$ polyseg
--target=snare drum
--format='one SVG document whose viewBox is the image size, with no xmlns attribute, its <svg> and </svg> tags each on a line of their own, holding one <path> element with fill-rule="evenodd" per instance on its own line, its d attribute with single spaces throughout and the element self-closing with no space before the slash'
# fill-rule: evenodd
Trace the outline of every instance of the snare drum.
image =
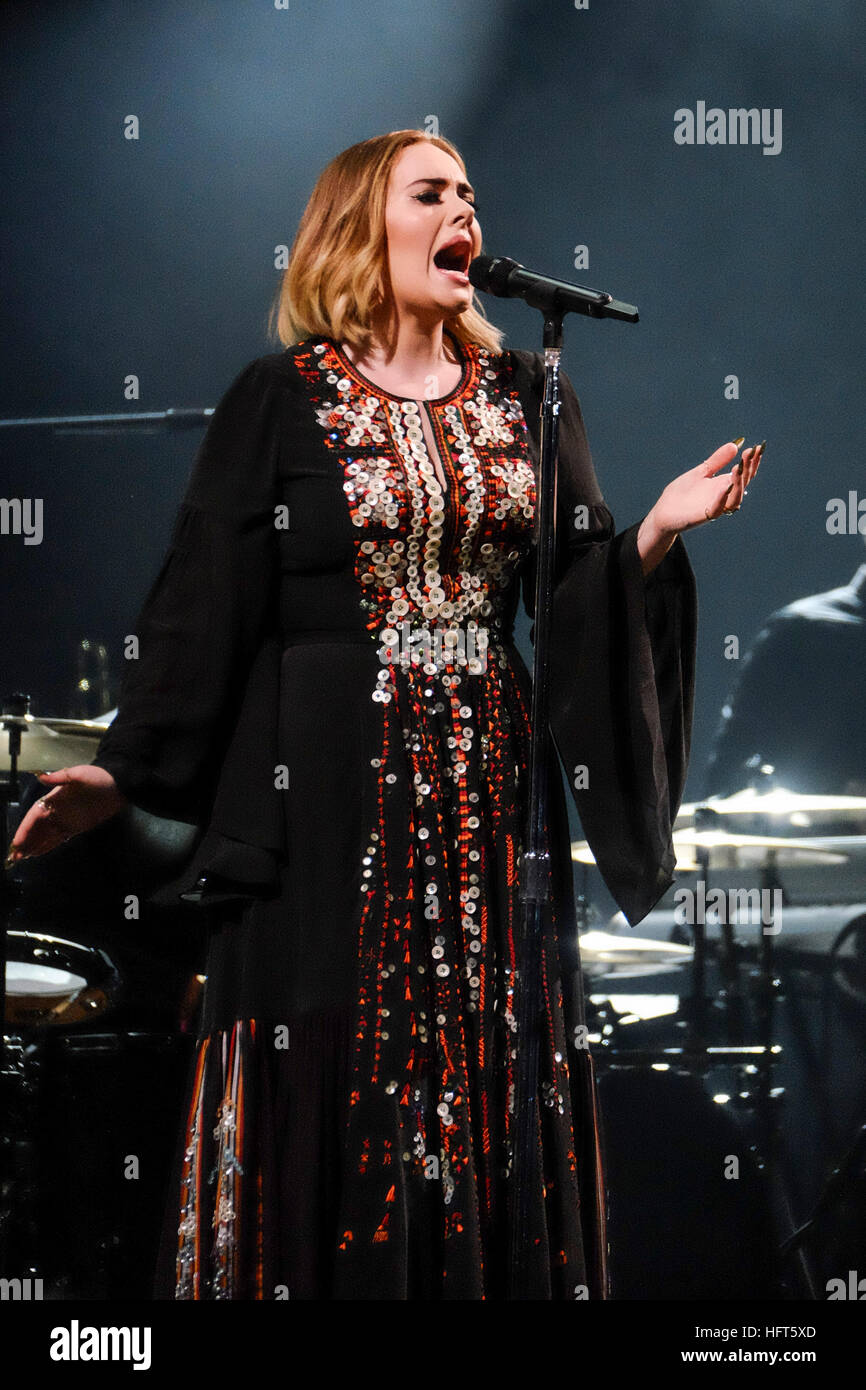
<svg viewBox="0 0 866 1390">
<path fill-rule="evenodd" d="M 106 1014 L 116 1001 L 120 987 L 120 972 L 105 950 L 97 947 L 46 934 L 13 929 L 7 933 L 6 988 L 6 1015 L 9 1026 L 25 1029 L 72 1025 Z"/>
</svg>

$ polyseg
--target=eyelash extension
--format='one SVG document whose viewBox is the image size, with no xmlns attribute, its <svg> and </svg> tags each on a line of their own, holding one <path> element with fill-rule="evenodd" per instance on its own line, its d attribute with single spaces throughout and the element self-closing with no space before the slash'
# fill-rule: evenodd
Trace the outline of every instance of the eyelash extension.
<svg viewBox="0 0 866 1390">
<path fill-rule="evenodd" d="M 432 199 L 440 201 L 440 195 L 438 191 L 434 190 L 428 190 L 428 191 L 417 195 L 413 195 L 417 200 L 423 202 Z M 477 215 L 480 206 L 475 202 L 468 199 L 464 199 Z"/>
</svg>

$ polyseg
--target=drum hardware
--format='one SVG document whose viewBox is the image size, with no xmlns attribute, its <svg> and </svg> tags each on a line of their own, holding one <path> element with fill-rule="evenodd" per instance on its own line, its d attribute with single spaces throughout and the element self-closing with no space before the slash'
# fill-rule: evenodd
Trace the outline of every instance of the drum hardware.
<svg viewBox="0 0 866 1390">
<path fill-rule="evenodd" d="M 802 1291 L 801 1297 L 820 1298 L 821 1281 L 815 1273 L 821 1247 L 811 1242 L 820 1218 L 835 1210 L 840 1230 L 848 1230 L 851 1244 L 856 1246 L 856 1233 L 851 1227 L 851 1206 L 859 1201 L 862 1207 L 866 1166 L 865 1128 L 827 1178 L 806 1220 L 796 1220 L 782 1159 L 780 1107 L 785 1097 L 773 1084 L 775 1064 L 785 1059 L 782 1047 L 764 1042 L 752 1048 L 672 1048 L 657 1052 L 629 1049 L 627 1057 L 657 1068 L 660 1058 L 689 1061 L 707 1067 L 717 1057 L 744 1060 L 750 1052 L 756 1060 L 758 1077 L 753 1102 L 758 1131 L 754 1150 L 760 1166 L 766 1173 L 778 1231 L 784 1234 L 779 1244 L 778 1257 Z M 861 945 L 866 941 L 866 913 L 860 913 L 842 927 L 823 956 L 796 950 L 787 941 L 784 959 L 786 972 L 806 969 L 813 978 L 817 971 L 828 987 L 834 980 L 838 989 L 844 986 L 835 972 L 841 948 L 855 936 Z M 775 1036 L 772 1012 L 778 993 L 774 988 L 768 997 L 762 986 L 767 979 L 765 961 L 753 972 L 758 982 L 756 1021 L 759 1038 Z M 789 1018 L 789 1031 L 799 1040 L 806 1060 L 810 1055 L 806 1042 L 809 1032 L 805 1019 Z M 860 968 L 850 989 L 858 1004 L 858 1015 L 862 1022 L 863 991 L 856 988 L 856 980 L 863 981 L 863 950 L 855 953 L 854 966 Z M 841 915 L 841 908 L 831 915 Z"/>
<path fill-rule="evenodd" d="M 7 1021 L 15 1028 L 36 1029 L 61 1025 L 67 1026 L 89 1020 L 108 1011 L 117 998 L 121 983 L 120 972 L 104 950 L 42 933 L 14 929 L 7 931 L 6 994 Z"/>
<path fill-rule="evenodd" d="M 691 849 L 700 847 L 719 851 L 718 858 L 728 860 L 726 867 L 738 866 L 742 859 L 752 859 L 758 864 L 758 852 L 769 847 L 789 853 L 801 862 L 828 863 L 846 863 L 850 856 L 845 851 L 845 847 L 866 845 L 866 836 L 799 837 L 758 835 L 707 828 L 701 829 L 692 828 L 674 829 L 672 839 L 676 852 L 676 869 L 682 873 L 693 872 L 699 867 L 699 862 L 691 853 Z M 572 860 L 583 865 L 593 865 L 596 861 L 587 841 L 574 841 L 572 845 Z M 723 855 L 721 851 L 730 851 L 730 855 Z"/>
<path fill-rule="evenodd" d="M 28 1266 L 39 1243 L 37 1114 L 40 1098 L 40 1075 L 44 1066 L 43 1043 L 51 1030 L 73 1026 L 109 1012 L 120 991 L 120 972 L 104 950 L 46 933 L 14 927 L 5 931 L 3 960 L 5 1021 L 0 1039 L 0 1072 L 2 1076 L 3 1099 L 0 1132 L 0 1254 L 4 1271 Z M 13 900 L 19 885 L 4 881 L 4 907 Z"/>
<path fill-rule="evenodd" d="M 38 717 L 29 713 L 29 696 L 15 694 L 9 703 L 16 707 L 0 713 L 0 723 L 9 733 L 8 747 L 0 746 L 0 773 L 9 771 L 8 787 L 11 803 L 19 789 L 17 775 L 21 772 L 37 773 L 92 762 L 98 744 L 117 712 L 115 708 L 95 719 L 68 719 L 51 716 Z M 200 827 L 153 815 L 129 804 L 124 810 L 130 852 L 137 858 L 149 862 L 156 872 L 176 873 L 192 852 Z M 13 826 L 8 827 L 7 848 L 21 818 L 20 812 Z"/>
<path fill-rule="evenodd" d="M 854 1243 L 862 1258 L 866 1204 L 866 1125 L 861 1124 L 839 1160 L 830 1167 L 807 1217 L 792 1232 L 784 1243 L 783 1252 L 802 1259 L 804 1250 L 816 1235 L 819 1222 L 835 1211 L 839 1230 L 851 1237 L 860 1236 Z M 837 1008 L 830 986 L 855 1001 L 858 1020 L 862 1028 L 865 994 L 862 986 L 866 977 L 866 912 L 861 911 L 838 930 L 824 958 L 817 965 L 823 976 L 826 1021 Z M 847 977 L 840 972 L 841 949 L 854 939 L 853 971 Z M 804 1025 L 794 1029 L 794 1036 L 805 1042 L 808 1031 Z M 860 1224 L 852 1221 L 852 1208 L 859 1203 Z M 813 959 L 809 964 L 812 972 L 817 968 Z M 796 956 L 791 963 L 796 970 L 798 962 Z"/>
<path fill-rule="evenodd" d="M 692 1110 L 695 1120 L 700 1116 L 701 1095 L 706 1097 L 706 1122 L 711 1125 L 714 1106 L 722 1108 L 740 1136 L 750 1135 L 725 1152 L 744 1154 L 765 1186 L 767 1210 L 773 1217 L 771 1240 L 779 1276 L 795 1287 L 796 1297 L 815 1298 L 816 1278 L 809 1251 L 790 1249 L 788 1243 L 793 1224 L 792 1205 L 782 1158 L 781 1140 L 785 1091 L 776 1084 L 778 1064 L 786 1060 L 782 1045 L 767 1038 L 752 1042 L 713 1042 L 688 1019 L 685 1025 L 683 1041 L 679 1044 L 625 1043 L 624 1036 L 631 1026 L 628 1013 L 617 1013 L 610 1003 L 629 1009 L 633 1006 L 627 996 L 619 1002 L 614 994 L 602 1003 L 598 995 L 589 995 L 594 1012 L 590 1035 L 603 1087 L 606 1078 L 631 1074 L 648 1079 L 664 1072 L 684 1084 L 691 1081 Z M 650 1027 L 657 1016 L 651 1013 L 642 1017 Z M 767 1027 L 766 1014 L 758 1026 Z"/>
<path fill-rule="evenodd" d="M 866 980 L 866 912 L 857 915 L 846 923 L 833 942 L 829 953 L 830 963 L 837 989 L 855 1000 L 860 1007 L 866 1004 L 866 995 L 863 985 Z M 851 938 L 855 944 L 855 957 L 860 967 L 860 978 L 852 980 L 846 978 L 837 965 L 842 946 Z"/>
<path fill-rule="evenodd" d="M 757 966 L 749 973 L 756 989 L 755 1035 L 759 1041 L 752 1047 L 737 1044 L 730 1034 L 735 1028 L 742 1038 L 743 1000 L 732 916 L 721 912 L 719 965 L 724 983 L 721 998 L 728 1035 L 724 1047 L 713 1046 L 708 1035 L 708 1002 L 706 988 L 706 922 L 689 924 L 693 940 L 692 994 L 683 1012 L 687 1023 L 682 1047 L 622 1047 L 623 1021 L 605 1022 L 598 1058 L 603 1066 L 698 1070 L 706 1077 L 720 1059 L 756 1074 L 755 1086 L 738 1086 L 728 1102 L 751 1098 L 758 1136 L 753 1151 L 767 1179 L 780 1257 L 804 1297 L 818 1297 L 813 1254 L 806 1249 L 806 1238 L 819 1214 L 847 1189 L 858 1160 L 856 1145 L 830 1179 L 809 1219 L 795 1230 L 792 1201 L 782 1162 L 780 1105 L 784 1096 L 772 1084 L 781 1049 L 774 1042 L 778 986 L 773 947 L 776 892 L 784 905 L 791 905 L 780 872 L 780 862 L 844 864 L 865 841 L 858 831 L 866 818 L 866 798 L 801 795 L 777 789 L 761 793 L 749 791 L 684 807 L 683 823 L 677 818 L 673 836 L 679 873 L 696 873 L 709 885 L 710 873 L 751 860 L 759 870 L 762 910 Z M 628 936 L 623 947 L 614 933 L 589 931 L 581 944 L 586 963 L 610 965 L 629 958 Z M 676 956 L 657 948 L 677 944 L 644 937 L 632 937 L 634 963 L 648 971 L 676 968 Z M 574 844 L 572 858 L 584 866 L 595 861 L 587 844 Z M 863 922 L 858 917 L 839 934 L 837 947 Z M 794 834 L 770 834 L 783 817 Z M 822 823 L 833 821 L 833 835 L 822 835 Z M 840 833 L 839 824 L 853 833 Z"/>
<path fill-rule="evenodd" d="M 752 786 L 725 797 L 709 797 L 691 808 L 693 813 L 707 809 L 718 815 L 755 816 L 763 820 L 767 817 L 787 817 L 792 825 L 801 826 L 817 818 L 832 818 L 849 821 L 853 824 L 862 821 L 866 822 L 866 797 L 843 795 L 839 796 L 796 792 L 777 787 L 767 791 L 758 791 Z"/>
<path fill-rule="evenodd" d="M 689 808 L 687 816 L 693 825 L 674 829 L 673 840 L 677 856 L 676 867 L 681 873 L 697 873 L 708 887 L 713 862 L 726 861 L 744 852 L 751 858 L 760 851 L 761 888 L 766 891 L 760 902 L 773 905 L 773 889 L 783 889 L 777 873 L 776 856 L 782 852 L 811 863 L 846 863 L 846 837 L 784 837 L 723 830 L 712 825 L 712 813 L 697 805 Z M 692 936 L 692 993 L 683 1010 L 701 1035 L 706 1031 L 706 922 L 697 920 L 689 925 Z M 591 962 L 602 952 L 614 952 L 623 960 L 631 949 L 636 964 L 661 965 L 674 953 L 659 950 L 661 943 L 631 936 L 610 939 L 592 934 L 586 948 L 582 937 L 581 950 L 588 950 L 587 960 Z M 742 1023 L 739 974 L 733 924 L 728 913 L 723 913 L 719 924 L 722 935 L 720 963 L 725 983 L 724 1000 L 732 1015 L 735 1029 Z M 766 921 L 762 911 L 762 930 L 760 967 L 756 973 L 766 989 L 772 974 L 772 911 Z M 596 862 L 586 841 L 579 841 L 572 844 L 572 859 L 584 866 Z M 681 948 L 683 960 L 689 953 L 688 948 Z"/>
<path fill-rule="evenodd" d="M 806 1220 L 800 1224 L 783 1243 L 782 1253 L 786 1255 L 801 1250 L 804 1244 L 815 1231 L 818 1222 L 823 1215 L 830 1210 L 834 1202 L 840 1202 L 846 1191 L 852 1187 L 859 1187 L 861 1191 L 866 1173 L 866 1124 L 862 1124 L 840 1163 L 829 1174 L 815 1203 Z"/>
<path fill-rule="evenodd" d="M 825 817 L 851 822 L 852 828 L 866 817 L 866 798 L 792 793 L 778 788 L 762 793 L 749 788 L 732 796 L 683 805 L 675 823 L 673 837 L 678 872 L 697 873 L 708 886 L 711 867 L 736 867 L 744 857 L 760 869 L 761 904 L 770 904 L 769 921 L 762 915 L 761 949 L 757 980 L 762 992 L 768 999 L 772 993 L 774 892 L 781 892 L 783 905 L 789 905 L 779 871 L 780 857 L 807 864 L 838 864 L 847 862 L 852 851 L 866 845 L 866 837 L 858 834 L 803 835 L 802 826 Z M 697 921 L 691 925 L 694 947 L 692 966 L 693 990 L 688 1012 L 699 1029 L 703 1028 L 706 1005 L 706 923 Z M 722 938 L 720 962 L 725 981 L 725 999 L 735 1013 L 739 1011 L 740 982 L 733 925 L 727 913 L 720 923 Z M 717 816 L 757 818 L 786 816 L 799 833 L 789 836 L 722 829 L 716 821 Z M 583 840 L 572 843 L 572 860 L 587 866 L 595 862 L 590 846 Z"/>
<path fill-rule="evenodd" d="M 739 1297 L 778 1297 L 785 1281 L 796 1280 L 797 1296 L 808 1296 L 809 1280 L 800 1267 L 790 1271 L 780 1260 L 778 1245 L 789 1228 L 762 1122 L 768 1112 L 774 1124 L 781 1123 L 783 1094 L 763 1082 L 761 1074 L 776 1077 L 775 1065 L 784 1058 L 779 1046 L 769 1052 L 763 1044 L 703 1045 L 695 1041 L 655 1047 L 641 1042 L 622 1051 L 618 1036 L 609 1034 L 607 1046 L 595 1046 L 604 1118 L 613 1142 L 614 1168 L 611 1197 L 613 1244 L 631 1224 L 638 1240 L 646 1239 L 649 1259 L 658 1242 L 673 1239 L 677 1254 L 669 1269 L 662 1258 L 652 1274 L 675 1287 L 660 1296 L 682 1298 L 708 1296 L 688 1290 L 689 1269 L 695 1266 L 697 1283 L 706 1264 L 730 1284 L 730 1297 L 739 1285 Z M 624 1269 L 626 1291 L 618 1290 L 614 1277 L 615 1298 L 660 1297 L 659 1293 L 640 1288 L 634 1270 Z M 729 1155 L 738 1155 L 741 1181 L 725 1185 L 721 1171 Z M 754 1256 L 761 1269 L 737 1267 L 748 1240 L 756 1241 Z M 704 1249 L 702 1225 L 712 1211 L 717 1239 Z M 641 1143 L 634 1145 L 634 1132 L 641 1134 Z M 639 1204 L 634 1191 L 645 1193 Z M 640 1236 L 646 1224 L 650 1236 Z"/>
<path fill-rule="evenodd" d="M 0 797 L 3 801 L 4 838 L 2 847 L 4 859 L 22 817 L 20 773 L 49 770 L 91 759 L 107 725 L 97 721 L 37 718 L 30 713 L 30 696 L 17 691 L 8 698 L 0 715 L 0 724 L 8 736 L 5 747 L 0 747 L 0 770 L 9 774 L 0 783 Z M 6 973 L 7 953 L 6 936 L 16 894 L 15 874 L 4 873 L 0 882 L 0 1015 L 0 1041 L 5 1033 L 6 1011 Z"/>
<path fill-rule="evenodd" d="M 97 719 L 72 719 L 36 716 L 29 713 L 29 696 L 13 695 L 11 703 L 26 702 L 27 709 L 4 710 L 0 715 L 0 724 L 10 735 L 8 748 L 0 746 L 0 771 L 43 772 L 90 762 L 115 710 Z"/>
<path fill-rule="evenodd" d="M 822 837 L 786 837 L 740 833 L 708 827 L 700 829 L 693 827 L 674 831 L 672 839 L 677 853 L 677 869 L 688 872 L 700 867 L 698 860 L 688 858 L 689 848 L 716 850 L 718 859 L 727 858 L 729 867 L 745 867 L 744 860 L 760 863 L 759 853 L 770 848 L 777 853 L 789 853 L 800 862 L 814 863 L 841 864 L 848 861 L 849 855 L 840 850 L 844 839 L 837 836 L 839 849 L 828 845 Z M 727 856 L 721 851 L 731 851 Z"/>
<path fill-rule="evenodd" d="M 117 925 L 118 885 L 146 900 L 154 885 L 182 871 L 200 828 L 152 816 L 130 805 L 120 815 L 49 854 L 18 863 L 3 874 L 0 895 L 0 1264 L 4 1274 L 45 1278 L 47 1288 L 87 1297 L 148 1296 L 154 1235 L 159 1228 L 176 1113 L 180 1110 L 202 991 L 200 964 L 204 938 L 200 924 L 186 919 L 180 939 L 176 929 L 183 910 L 147 908 L 147 923 Z M 0 709 L 0 790 L 6 851 L 31 801 L 45 791 L 35 773 L 90 762 L 116 710 L 94 719 L 36 717 L 26 694 L 15 693 Z M 141 1153 L 149 1184 L 128 1185 L 116 1178 L 114 1151 Z"/>
<path fill-rule="evenodd" d="M 38 1277 L 43 1273 L 38 1263 L 32 1262 L 37 1243 L 37 1158 L 35 1138 L 41 1058 L 38 1048 L 21 1036 L 4 1036 L 0 1053 L 0 1109 L 4 1118 L 0 1131 L 0 1259 L 4 1276 L 17 1272 Z"/>
<path fill-rule="evenodd" d="M 693 807 L 692 818 L 695 831 L 717 831 L 717 817 L 732 816 L 755 818 L 766 838 L 766 854 L 760 866 L 761 912 L 760 961 L 755 977 L 762 1012 L 767 1010 L 766 1027 L 770 1030 L 775 982 L 773 976 L 773 929 L 776 895 L 780 893 L 783 906 L 789 902 L 778 869 L 778 856 L 782 849 L 807 856 L 821 855 L 826 849 L 838 854 L 845 836 L 834 837 L 834 844 L 818 843 L 818 837 L 794 836 L 781 847 L 777 841 L 783 837 L 766 835 L 768 819 L 786 818 L 791 826 L 800 830 L 825 816 L 857 826 L 866 819 L 866 798 L 796 793 L 784 788 L 774 787 L 764 791 L 749 787 L 727 797 L 711 797 Z M 722 928 L 723 947 L 721 963 L 735 1011 L 739 1011 L 739 975 L 732 923 L 726 913 Z M 704 1008 L 705 931 L 703 923 L 695 923 L 695 1004 L 699 1014 Z M 697 856 L 703 880 L 708 884 L 711 858 L 709 841 L 699 847 Z M 769 922 L 764 915 L 764 904 L 769 904 Z"/>
<path fill-rule="evenodd" d="M 95 1030 L 57 1027 L 8 1038 L 7 1056 L 22 1058 L 3 1117 L 4 1182 L 0 1192 L 0 1259 L 4 1273 L 33 1270 L 58 1297 L 106 1299 L 151 1297 L 150 1287 L 176 1125 L 193 1051 L 193 1037 L 158 1029 L 99 1031 Z M 141 1182 L 124 1181 L 124 1155 L 140 1158 Z"/>
<path fill-rule="evenodd" d="M 660 969 L 666 972 L 678 968 L 691 960 L 692 951 L 690 947 L 679 943 L 629 935 L 621 935 L 595 928 L 591 928 L 581 933 L 580 946 L 582 959 L 588 967 L 613 966 L 614 972 L 604 971 L 605 974 L 615 973 L 645 976 Z"/>
<path fill-rule="evenodd" d="M 147 1282 L 146 1263 L 133 1260 L 121 1272 L 120 1263 L 151 1238 L 161 1216 L 155 1195 L 145 1225 L 121 1190 L 114 1207 L 100 1202 L 100 1169 L 88 1167 L 93 1123 L 87 1121 L 88 1106 L 98 1118 L 100 1140 L 92 1149 L 93 1164 L 106 1163 L 116 1111 L 139 1149 L 152 1153 L 150 1172 L 155 1181 L 171 1147 L 160 1110 L 146 1126 L 137 1117 L 143 1100 L 125 1089 L 124 1073 L 140 1065 L 133 1058 L 152 1057 L 171 1089 L 180 1088 L 200 997 L 201 928 L 188 921 L 180 938 L 176 930 L 181 910 L 147 908 L 148 924 L 125 923 L 118 931 L 115 906 L 129 886 L 146 901 L 149 878 L 177 873 L 177 860 L 186 858 L 198 828 L 153 817 L 133 806 L 52 853 L 22 861 L 3 873 L 0 885 L 0 1085 L 0 1260 L 4 1273 L 53 1277 L 53 1288 L 72 1271 L 72 1289 L 90 1287 L 106 1298 L 119 1282 L 140 1292 Z M 31 801 L 44 792 L 34 772 L 90 761 L 112 715 L 95 721 L 32 717 L 26 694 L 9 698 L 0 716 L 0 797 L 6 834 L 3 855 Z M 94 1041 L 88 1030 L 101 1026 L 115 1030 Z M 166 1034 L 157 1036 L 151 1021 L 157 1012 Z M 114 1099 L 105 1110 L 105 1081 L 110 1082 Z M 77 1207 L 83 1183 L 91 1206 Z M 156 1010 L 154 988 L 165 989 Z"/>
<path fill-rule="evenodd" d="M 10 697 L 7 708 L 0 715 L 0 722 L 8 734 L 8 760 L 9 775 L 5 783 L 0 783 L 0 794 L 3 804 L 3 841 L 2 848 L 4 860 L 21 819 L 19 770 L 18 762 L 21 751 L 22 728 L 21 723 L 26 719 L 29 708 L 29 697 L 22 693 L 15 693 Z M 12 911 L 16 890 L 12 874 L 4 872 L 0 875 L 0 1065 L 2 1065 L 6 1030 L 6 934 Z"/>
<path fill-rule="evenodd" d="M 101 739 L 116 712 L 112 710 L 96 719 L 71 719 L 33 716 L 29 711 L 30 696 L 18 692 L 7 699 L 0 715 L 0 726 L 6 735 L 0 750 L 0 782 L 0 798 L 5 804 L 5 854 L 26 809 L 29 786 L 22 803 L 21 775 L 91 762 Z M 152 815 L 133 805 L 127 805 L 118 816 L 112 843 L 113 855 L 135 892 L 146 898 L 160 883 L 180 873 L 193 851 L 202 828 Z M 103 1011 L 107 1004 L 94 980 L 106 978 L 98 952 L 73 941 L 66 941 L 62 948 L 84 968 L 89 993 L 79 993 L 76 1004 L 63 1003 L 65 986 L 59 975 L 50 976 L 45 970 L 75 976 L 75 965 L 45 961 L 41 976 L 42 990 L 28 996 L 22 982 L 27 979 L 25 962 L 13 959 L 10 979 L 15 993 L 15 1014 L 8 1014 L 12 1021 L 24 1022 L 29 1005 L 25 1005 L 25 997 L 35 1001 L 33 1019 L 48 1017 L 52 1010 L 42 1011 L 50 978 L 60 991 L 53 1006 L 70 1022 L 69 1008 L 82 1010 L 81 1019 Z M 5 938 L 24 879 L 32 878 L 32 865 L 25 860 L 3 873 L 0 900 L 0 1035 L 6 1014 Z M 99 828 L 80 837 L 87 841 Z"/>
</svg>

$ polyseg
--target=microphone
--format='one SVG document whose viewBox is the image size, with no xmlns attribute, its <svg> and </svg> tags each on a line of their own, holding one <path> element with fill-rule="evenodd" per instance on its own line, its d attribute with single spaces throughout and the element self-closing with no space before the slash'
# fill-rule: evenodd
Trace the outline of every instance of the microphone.
<svg viewBox="0 0 866 1390">
<path fill-rule="evenodd" d="M 518 297 L 546 314 L 561 315 L 567 312 L 574 312 L 593 317 L 608 317 L 637 323 L 639 316 L 637 307 L 614 300 L 610 294 L 557 280 L 526 269 L 523 265 L 509 258 L 480 255 L 470 262 L 467 276 L 475 289 L 501 297 Z"/>
</svg>

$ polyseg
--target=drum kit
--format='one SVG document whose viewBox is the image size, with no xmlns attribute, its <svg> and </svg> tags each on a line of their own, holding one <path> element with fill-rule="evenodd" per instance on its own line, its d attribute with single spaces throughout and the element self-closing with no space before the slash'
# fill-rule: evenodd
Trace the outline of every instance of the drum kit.
<svg viewBox="0 0 866 1390">
<path fill-rule="evenodd" d="M 197 916 L 184 909 L 153 908 L 146 899 L 153 886 L 173 875 L 192 851 L 195 828 L 157 819 L 131 807 L 92 831 L 3 873 L 0 889 L 0 937 L 5 983 L 0 1000 L 0 1272 L 9 1277 L 40 1276 L 55 1297 L 148 1297 L 152 1246 L 162 1215 L 165 1156 L 170 1154 L 203 983 L 204 931 Z M 15 695 L 0 713 L 0 791 L 8 846 L 26 809 L 44 789 L 35 773 L 90 762 L 114 711 L 92 720 L 32 716 L 27 697 Z M 123 1156 L 137 1154 L 151 1181 L 131 1185 L 121 1179 Z M 131 886 L 140 898 L 139 918 L 130 922 L 123 910 Z"/>
<path fill-rule="evenodd" d="M 866 1019 L 866 797 L 817 795 L 754 785 L 735 793 L 681 806 L 672 835 L 676 859 L 675 907 L 668 906 L 668 895 L 634 930 L 618 912 L 605 924 L 589 909 L 586 874 L 595 859 L 586 841 L 573 842 L 572 858 L 584 873 L 584 891 L 579 897 L 580 943 L 591 1041 L 596 1053 L 604 1106 L 604 1083 L 630 1075 L 637 1097 L 659 1070 L 693 1084 L 690 1124 L 716 1124 L 721 1101 L 732 1122 L 731 1145 L 738 1126 L 752 1129 L 751 1152 L 772 1218 L 776 1262 L 767 1275 L 776 1296 L 821 1298 L 820 1254 L 811 1244 L 823 1221 L 857 1206 L 859 1231 L 848 1230 L 862 1258 L 866 1245 L 866 1217 L 861 1208 L 866 1169 L 866 1124 L 821 1172 L 808 1213 L 796 1218 L 782 1155 L 786 1141 L 784 1108 L 795 1070 L 792 1055 L 806 1028 L 792 1028 L 777 1016 L 782 1000 L 792 1005 L 796 991 L 814 994 L 815 982 L 855 1005 L 859 1027 Z M 703 1118 L 693 1112 L 697 1094 Z"/>
<path fill-rule="evenodd" d="M 759 980 L 765 994 L 772 994 L 773 942 L 781 930 L 781 910 L 783 905 L 790 934 L 802 935 L 802 921 L 796 916 L 780 874 L 783 868 L 850 866 L 866 862 L 866 797 L 800 794 L 780 788 L 762 791 L 749 787 L 735 794 L 682 805 L 672 832 L 678 883 L 696 874 L 695 887 L 676 889 L 683 903 L 673 922 L 694 927 L 691 945 L 682 948 L 682 934 L 663 940 L 667 917 L 656 910 L 642 923 L 644 934 L 650 921 L 654 926 L 653 938 L 624 934 L 619 913 L 610 932 L 594 930 L 581 936 L 581 953 L 589 975 L 597 962 L 608 966 L 614 958 L 633 971 L 665 961 L 678 941 L 692 972 L 692 997 L 698 1006 L 706 1003 L 705 970 L 708 935 L 720 938 L 719 964 L 732 983 L 739 977 L 738 948 L 748 947 L 750 926 L 760 925 Z M 709 890 L 712 874 L 724 881 L 757 875 L 759 887 Z M 585 840 L 572 844 L 573 862 L 587 866 L 596 862 Z M 834 923 L 807 909 L 823 935 Z M 839 914 L 848 920 L 860 915 L 843 902 L 838 893 Z M 760 920 L 755 924 L 754 908 L 760 906 Z M 738 914 L 740 903 L 749 910 Z M 808 825 L 813 833 L 799 833 Z M 706 910 L 712 896 L 715 907 Z"/>
<path fill-rule="evenodd" d="M 86 1142 L 75 1151 L 75 1126 L 111 1127 L 105 1112 L 91 1113 L 96 1095 L 111 1096 L 113 1120 L 130 1111 L 115 1141 L 124 1154 L 143 1150 L 142 1123 L 154 1140 L 163 1124 L 166 1153 L 182 1094 L 203 978 L 204 934 L 197 937 L 184 908 L 182 933 L 166 908 L 145 924 L 149 952 L 93 900 L 94 883 L 110 878 L 108 864 L 133 863 L 167 879 L 193 850 L 194 830 L 127 808 L 119 835 L 111 822 L 82 837 L 92 848 L 65 846 L 3 875 L 0 902 L 5 984 L 2 1001 L 3 1183 L 0 1192 L 0 1253 L 4 1269 L 53 1276 L 62 1297 L 64 1282 L 92 1297 L 111 1297 L 125 1284 L 129 1296 L 149 1297 L 146 1277 L 153 1251 L 141 1245 L 141 1205 L 127 1212 L 129 1198 L 108 1170 L 89 1173 Z M 644 1098 L 664 1073 L 668 1088 L 680 1083 L 706 1095 L 707 1121 L 715 1121 L 722 1072 L 732 1099 L 754 1119 L 753 1156 L 780 1229 L 781 1286 L 800 1297 L 817 1297 L 808 1237 L 829 1207 L 845 1202 L 864 1159 L 865 1126 L 838 1162 L 806 1221 L 796 1222 L 778 1162 L 784 1088 L 775 1084 L 787 1052 L 779 1043 L 775 1019 L 783 968 L 832 972 L 836 986 L 859 1005 L 866 1000 L 866 889 L 847 902 L 842 875 L 866 862 L 866 799 L 747 787 L 735 794 L 682 805 L 674 827 L 678 907 L 660 905 L 633 930 L 618 913 L 605 925 L 594 917 L 585 892 L 578 897 L 581 959 L 587 983 L 587 1019 L 604 1101 L 605 1086 L 633 1084 Z M 1 714 L 0 781 L 8 845 L 24 811 L 21 791 L 41 792 L 33 773 L 89 762 L 114 711 L 95 719 L 35 717 L 25 696 L 14 696 Z M 822 901 L 792 903 L 790 885 L 804 868 L 836 875 Z M 572 845 L 573 861 L 586 873 L 595 860 L 586 841 Z M 140 1067 L 155 1108 L 144 1116 L 135 1068 Z M 158 1229 L 162 1188 L 157 1185 L 149 1232 Z M 47 1172 L 44 1153 L 56 1153 L 56 1168 Z M 740 880 L 751 877 L 757 886 L 744 892 Z M 68 1224 L 77 1200 L 81 1222 Z M 107 1212 L 104 1192 L 116 1193 Z"/>
<path fill-rule="evenodd" d="M 106 1010 L 116 992 L 117 971 L 105 957 L 84 944 L 41 933 L 12 929 L 9 924 L 14 883 L 4 878 L 2 924 L 5 970 L 5 991 L 0 1002 L 0 1023 L 40 1028 L 96 1016 Z M 25 697 L 12 697 L 11 708 L 0 716 L 6 739 L 0 750 L 0 773 L 4 778 L 6 845 L 11 841 L 19 819 L 19 775 L 90 762 L 108 721 L 38 718 L 29 713 Z M 113 988 L 105 988 L 109 980 L 116 982 Z"/>
</svg>

